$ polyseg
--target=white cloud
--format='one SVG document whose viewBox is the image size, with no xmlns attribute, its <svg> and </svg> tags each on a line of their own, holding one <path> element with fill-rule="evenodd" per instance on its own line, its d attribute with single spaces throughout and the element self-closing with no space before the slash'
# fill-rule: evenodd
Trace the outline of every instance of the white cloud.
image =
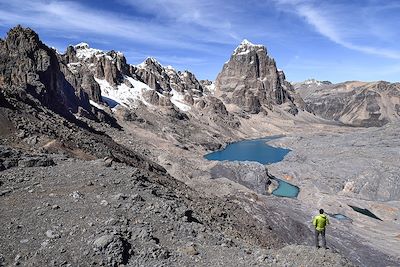
<svg viewBox="0 0 400 267">
<path fill-rule="evenodd" d="M 345 6 L 321 4 L 315 1 L 295 0 L 274 0 L 282 9 L 289 12 L 294 12 L 297 16 L 301 17 L 319 33 L 334 42 L 346 48 L 373 55 L 376 55 L 394 59 L 400 59 L 400 51 L 359 43 L 361 42 L 368 43 L 368 39 L 371 40 L 380 39 L 385 40 L 384 32 L 372 32 L 372 28 L 368 23 L 368 16 L 373 14 L 370 9 L 374 9 L 374 7 L 370 8 L 366 7 L 360 10 L 357 14 L 351 6 Z"/>
<path fill-rule="evenodd" d="M 56 1 L 52 0 L 48 1 L 34 0 L 29 1 L 15 0 L 11 1 L 5 0 L 0 0 L 0 25 L 8 27 L 18 24 L 35 28 L 63 32 L 67 34 L 72 34 L 76 33 L 80 35 L 84 33 L 100 36 L 116 37 L 147 44 L 168 46 L 178 48 L 207 51 L 207 47 L 201 43 L 209 41 L 216 43 L 228 43 L 232 42 L 232 37 L 227 34 L 223 35 L 219 32 L 211 31 L 206 31 L 194 28 L 188 29 L 183 25 L 177 25 L 163 24 L 156 21 L 142 20 L 135 17 L 124 15 L 109 11 L 99 10 L 95 8 L 69 1 Z M 197 43 L 192 41 L 197 39 Z"/>
<path fill-rule="evenodd" d="M 123 2 L 135 8 L 152 14 L 159 18 L 172 20 L 179 23 L 191 23 L 206 28 L 216 30 L 225 30 L 229 31 L 233 29 L 229 19 L 232 16 L 228 15 L 240 10 L 236 6 L 226 1 L 214 0 L 204 0 L 200 1 L 194 0 L 154 0 L 150 1 L 146 0 L 120 0 Z"/>
</svg>

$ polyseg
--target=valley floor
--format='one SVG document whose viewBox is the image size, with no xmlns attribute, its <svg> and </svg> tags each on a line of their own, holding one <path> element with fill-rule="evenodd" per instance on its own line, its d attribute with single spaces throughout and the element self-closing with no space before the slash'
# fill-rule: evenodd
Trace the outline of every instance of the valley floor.
<svg viewBox="0 0 400 267">
<path fill-rule="evenodd" d="M 359 128 L 340 126 L 318 121 L 307 115 L 300 114 L 298 120 L 288 120 L 279 115 L 266 117 L 256 117 L 241 121 L 242 126 L 235 135 L 220 137 L 225 142 L 282 134 L 286 137 L 269 142 L 278 146 L 290 148 L 292 152 L 287 155 L 283 161 L 268 166 L 269 172 L 277 177 L 285 179 L 301 188 L 299 196 L 296 200 L 257 195 L 249 189 L 225 179 L 210 180 L 209 170 L 217 163 L 207 161 L 202 157 L 207 151 L 192 139 L 186 144 L 188 149 L 177 146 L 170 139 L 132 126 L 125 125 L 126 132 L 121 136 L 119 132 L 111 135 L 125 145 L 133 147 L 146 147 L 148 156 L 165 167 L 170 174 L 205 195 L 211 196 L 222 196 L 234 199 L 255 217 L 262 221 L 275 222 L 275 228 L 287 243 L 313 245 L 311 219 L 321 207 L 331 214 L 340 213 L 352 218 L 352 222 L 331 219 L 332 223 L 328 232 L 328 241 L 332 249 L 339 252 L 361 266 L 395 266 L 400 260 L 400 204 L 400 182 L 399 173 L 400 140 L 397 134 L 400 125 L 392 123 L 380 128 Z M 384 221 L 379 221 L 353 211 L 348 205 L 352 205 L 368 209 Z M 130 131 L 136 141 L 124 137 Z M 286 222 L 282 228 L 281 220 Z"/>
<path fill-rule="evenodd" d="M 120 121 L 123 131 L 92 124 L 108 134 L 117 142 L 144 155 L 163 166 L 172 177 L 142 172 L 135 168 L 102 160 L 85 161 L 55 156 L 56 166 L 25 168 L 11 168 L 0 173 L 1 197 L 0 262 L 7 264 L 84 266 L 88 265 L 169 266 L 349 266 L 353 264 L 364 266 L 396 266 L 400 260 L 399 189 L 398 163 L 400 143 L 397 133 L 400 125 L 391 124 L 381 128 L 359 129 L 328 124 L 303 113 L 294 120 L 285 118 L 280 114 L 272 113 L 266 117 L 261 115 L 241 120 L 241 127 L 235 131 L 224 131 L 210 125 L 177 123 L 164 121 L 159 126 Z M 270 173 L 301 187 L 298 199 L 291 199 L 259 194 L 226 178 L 211 179 L 210 169 L 218 163 L 205 160 L 202 155 L 224 144 L 237 140 L 269 136 L 279 134 L 287 136 L 269 143 L 293 149 L 283 161 L 267 166 Z M 313 247 L 312 217 L 320 207 L 331 213 L 341 213 L 351 218 L 353 223 L 332 219 L 327 234 L 329 250 L 318 250 Z M 384 221 L 379 221 L 351 211 L 349 204 L 369 209 Z"/>
</svg>

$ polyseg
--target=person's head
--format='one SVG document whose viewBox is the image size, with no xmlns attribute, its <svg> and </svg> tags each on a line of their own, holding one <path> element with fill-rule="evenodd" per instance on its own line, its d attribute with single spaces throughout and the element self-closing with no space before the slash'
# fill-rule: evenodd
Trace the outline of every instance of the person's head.
<svg viewBox="0 0 400 267">
<path fill-rule="evenodd" d="M 320 214 L 323 214 L 324 212 L 323 208 L 322 210 L 321 208 L 319 211 Z"/>
</svg>

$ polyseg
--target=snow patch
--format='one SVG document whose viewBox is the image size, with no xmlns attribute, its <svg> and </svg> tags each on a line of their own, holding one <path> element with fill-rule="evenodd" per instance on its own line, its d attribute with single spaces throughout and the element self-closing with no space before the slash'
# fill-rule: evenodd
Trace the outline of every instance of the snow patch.
<svg viewBox="0 0 400 267">
<path fill-rule="evenodd" d="M 255 45 L 246 39 L 243 39 L 243 40 L 240 45 L 254 46 Z"/>
<path fill-rule="evenodd" d="M 172 89 L 170 93 L 172 94 L 172 95 L 171 99 L 170 99 L 172 103 L 182 111 L 185 112 L 189 111 L 192 108 L 184 102 L 184 95 L 173 89 Z"/>
<path fill-rule="evenodd" d="M 153 90 L 146 84 L 136 80 L 128 76 L 123 77 L 131 83 L 132 87 L 127 86 L 124 82 L 115 88 L 110 85 L 106 80 L 102 79 L 95 78 L 96 82 L 100 85 L 102 96 L 104 101 L 108 103 L 110 107 L 115 108 L 119 105 L 129 108 L 136 108 L 140 102 L 141 102 L 147 106 L 151 106 L 151 104 L 146 101 L 143 96 L 143 92 Z M 159 97 L 164 97 L 163 95 L 158 93 Z"/>
<path fill-rule="evenodd" d="M 67 66 L 70 71 L 74 73 L 77 73 L 79 70 L 80 65 L 81 67 L 81 63 L 79 62 L 71 62 L 73 63 L 68 63 Z"/>
<path fill-rule="evenodd" d="M 209 91 L 211 95 L 214 95 L 216 90 L 215 85 L 215 83 L 213 82 L 210 84 L 205 86 L 208 91 Z"/>
<path fill-rule="evenodd" d="M 308 85 L 312 85 L 321 86 L 322 84 L 322 82 L 318 81 L 315 79 L 307 79 L 309 80 L 305 80 L 303 83 L 303 84 Z"/>
<path fill-rule="evenodd" d="M 92 100 L 89 100 L 90 104 L 95 107 L 99 109 L 104 110 L 104 106 L 101 105 Z"/>
<path fill-rule="evenodd" d="M 84 60 L 89 59 L 94 56 L 95 56 L 98 58 L 105 56 L 107 59 L 112 60 L 112 57 L 108 55 L 103 51 L 98 49 L 90 48 L 89 44 L 85 43 L 82 42 L 74 46 L 74 47 L 76 51 L 76 55 L 79 59 Z"/>
</svg>

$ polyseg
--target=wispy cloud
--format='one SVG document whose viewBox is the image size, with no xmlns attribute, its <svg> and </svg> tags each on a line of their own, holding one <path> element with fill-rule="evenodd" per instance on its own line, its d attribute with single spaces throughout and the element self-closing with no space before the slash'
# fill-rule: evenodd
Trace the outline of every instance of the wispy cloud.
<svg viewBox="0 0 400 267">
<path fill-rule="evenodd" d="M 355 11 L 352 7 L 348 5 L 332 4 L 322 3 L 310 0 L 274 0 L 284 11 L 293 12 L 298 16 L 302 18 L 319 33 L 334 42 L 346 48 L 373 55 L 381 56 L 394 59 L 400 59 L 400 51 L 389 49 L 379 46 L 368 45 L 377 39 L 385 40 L 384 32 L 378 31 L 372 31 L 375 29 L 368 23 L 371 18 L 367 18 L 377 9 L 382 9 L 384 5 L 380 3 L 379 6 L 370 6 L 360 7 Z M 386 8 L 399 8 L 398 5 L 389 4 Z M 383 19 L 377 23 L 384 23 L 384 17 Z M 388 27 L 389 25 L 384 25 Z"/>
<path fill-rule="evenodd" d="M 150 45 L 160 45 L 193 50 L 208 50 L 203 44 L 208 41 L 212 41 L 216 43 L 224 43 L 231 42 L 232 38 L 229 34 L 222 35 L 218 34 L 214 31 L 207 31 L 205 35 L 204 29 L 196 29 L 186 30 L 179 27 L 173 27 L 158 22 L 154 22 L 113 12 L 101 10 L 70 1 L 48 1 L 34 0 L 28 1 L 16 0 L 10 1 L 0 0 L 0 25 L 9 26 L 20 24 L 26 25 L 37 28 L 56 31 L 64 31 L 67 33 L 86 33 L 89 35 L 112 36 L 120 38 Z M 198 42 L 191 42 L 196 39 Z"/>
<path fill-rule="evenodd" d="M 229 17 L 230 19 L 232 13 L 240 11 L 240 9 L 236 6 L 220 0 L 205 0 L 201 1 L 193 0 L 154 0 L 150 1 L 146 0 L 119 0 L 122 2 L 142 11 L 147 12 L 161 19 L 165 19 L 180 23 L 189 23 L 204 27 L 205 28 L 219 30 L 225 30 L 229 31 L 232 30 L 232 26 Z M 229 16 L 223 16 L 224 14 Z"/>
</svg>

